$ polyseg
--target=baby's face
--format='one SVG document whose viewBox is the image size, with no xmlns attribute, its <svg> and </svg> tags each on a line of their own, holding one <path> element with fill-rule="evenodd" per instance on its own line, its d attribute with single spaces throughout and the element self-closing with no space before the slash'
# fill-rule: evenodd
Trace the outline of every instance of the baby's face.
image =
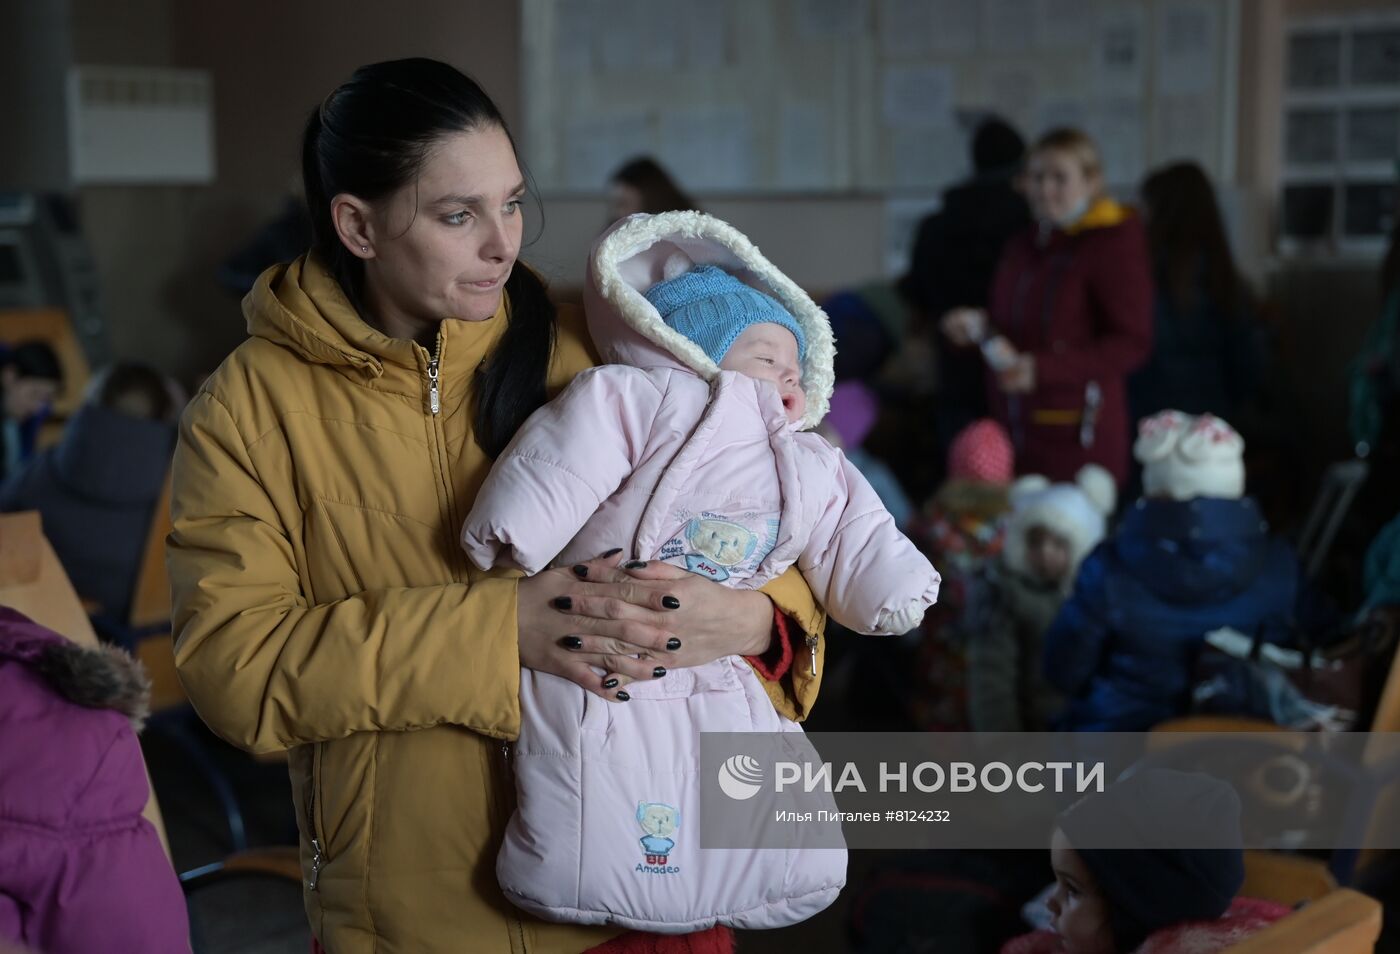
<svg viewBox="0 0 1400 954">
<path fill-rule="evenodd" d="M 1051 845 L 1051 861 L 1056 879 L 1056 889 L 1047 903 L 1052 916 L 1052 928 L 1063 940 L 1065 954 L 1114 954 L 1115 946 L 1109 924 L 1107 904 L 1087 867 L 1061 830 L 1055 829 Z"/>
<path fill-rule="evenodd" d="M 1032 573 L 1041 581 L 1047 583 L 1061 583 L 1070 571 L 1070 543 L 1064 537 L 1043 526 L 1037 525 L 1027 529 L 1025 542 L 1027 562 Z"/>
<path fill-rule="evenodd" d="M 796 338 L 790 331 L 780 325 L 772 323 L 759 323 L 747 327 L 730 347 L 720 364 L 722 369 L 736 372 L 752 378 L 771 382 L 777 387 L 788 419 L 795 422 L 805 415 L 805 395 L 801 386 L 801 369 Z"/>
</svg>

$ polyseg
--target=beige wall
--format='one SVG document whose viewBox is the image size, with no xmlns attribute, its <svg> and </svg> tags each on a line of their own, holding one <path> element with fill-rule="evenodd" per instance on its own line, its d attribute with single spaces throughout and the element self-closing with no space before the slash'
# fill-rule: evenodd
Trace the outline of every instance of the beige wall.
<svg viewBox="0 0 1400 954">
<path fill-rule="evenodd" d="M 408 55 L 430 56 L 454 63 L 479 79 L 513 124 L 520 114 L 518 4 L 510 0 L 419 0 L 401 7 L 371 0 L 244 0 L 235 4 L 208 0 L 133 0 L 116 5 L 102 0 L 71 0 L 71 63 L 164 66 L 210 70 L 214 83 L 217 182 L 207 187 L 119 186 L 80 189 L 85 230 L 96 254 L 113 353 L 120 358 L 141 358 L 182 376 L 210 370 L 244 335 L 239 303 L 215 283 L 215 268 L 272 215 L 298 173 L 300 128 L 311 108 L 360 64 Z M 20 0 L 37 8 L 48 0 Z"/>
</svg>

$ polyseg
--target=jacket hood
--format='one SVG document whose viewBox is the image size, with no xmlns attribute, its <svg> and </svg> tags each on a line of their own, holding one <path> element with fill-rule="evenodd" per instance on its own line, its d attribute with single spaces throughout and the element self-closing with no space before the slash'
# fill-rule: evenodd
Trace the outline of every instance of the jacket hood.
<svg viewBox="0 0 1400 954">
<path fill-rule="evenodd" d="M 767 260 L 743 234 L 726 223 L 700 212 L 684 211 L 653 215 L 637 214 L 615 224 L 598 241 L 589 257 L 585 309 L 589 331 L 605 362 L 642 367 L 667 367 L 690 370 L 709 382 L 721 371 L 700 347 L 667 325 L 642 293 L 667 277 L 665 264 L 680 252 L 696 265 L 715 265 L 781 302 L 803 330 L 807 346 L 802 378 L 808 410 L 799 425 L 804 429 L 814 427 L 825 416 L 834 384 L 834 340 L 827 316 L 808 295 Z"/>
<path fill-rule="evenodd" d="M 176 437 L 176 425 L 172 422 L 136 418 L 102 407 L 90 404 L 81 406 L 68 423 L 61 442 L 54 451 L 54 465 L 58 478 L 81 496 L 98 502 L 119 505 L 149 504 L 159 493 L 169 467 Z"/>
<path fill-rule="evenodd" d="M 36 623 L 17 611 L 0 606 L 0 660 L 11 660 L 32 668 L 58 693 L 73 703 L 90 708 L 112 709 L 126 715 L 138 732 L 148 714 L 149 682 L 142 667 L 130 654 L 115 646 L 85 647 L 74 643 Z"/>
<path fill-rule="evenodd" d="M 1268 526 L 1253 499 L 1198 498 L 1187 501 L 1143 498 L 1125 515 L 1113 543 L 1118 557 L 1136 580 L 1165 602 L 1188 605 L 1206 604 L 1227 600 L 1250 587 L 1266 564 L 1269 549 Z"/>
<path fill-rule="evenodd" d="M 275 266 L 264 272 L 243 302 L 250 334 L 290 351 L 306 363 L 330 366 L 353 382 L 374 390 L 419 399 L 428 410 L 427 370 L 431 354 L 413 340 L 390 337 L 367 323 L 347 298 L 341 286 L 312 253 L 289 264 Z M 437 328 L 437 352 L 441 357 L 440 372 L 441 394 L 464 392 L 476 370 L 502 336 L 509 320 L 507 296 L 503 295 L 495 315 L 485 320 L 457 320 L 445 315 Z M 517 261 L 516 267 L 529 267 Z"/>
<path fill-rule="evenodd" d="M 355 369 L 368 378 L 378 377 L 384 371 L 376 355 L 395 352 L 394 344 L 402 344 L 377 331 L 363 321 L 337 282 L 310 253 L 290 263 L 273 266 L 262 274 L 244 300 L 243 309 L 249 334 L 288 348 L 308 362 Z"/>
</svg>

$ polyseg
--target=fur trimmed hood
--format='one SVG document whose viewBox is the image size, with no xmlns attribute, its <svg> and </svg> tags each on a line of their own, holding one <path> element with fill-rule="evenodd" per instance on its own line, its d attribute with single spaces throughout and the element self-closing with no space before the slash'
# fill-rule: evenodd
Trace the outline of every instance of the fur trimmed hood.
<svg viewBox="0 0 1400 954">
<path fill-rule="evenodd" d="M 800 287 L 769 262 L 741 232 L 722 221 L 699 212 L 683 211 L 652 215 L 636 214 L 613 225 L 596 243 L 589 259 L 584 305 L 590 333 L 604 361 L 638 367 L 676 367 L 688 369 L 709 382 L 721 371 L 700 347 L 666 325 L 642 292 L 675 273 L 668 274 L 667 263 L 681 256 L 697 265 L 715 265 L 779 301 L 792 315 L 805 334 L 807 346 L 802 378 L 808 409 L 799 427 L 810 430 L 826 415 L 834 382 L 835 344 L 827 316 Z"/>
<path fill-rule="evenodd" d="M 71 702 L 89 708 L 111 709 L 127 716 L 136 731 L 140 731 L 148 714 L 149 681 L 142 667 L 129 653 L 115 646 L 85 647 L 72 642 L 11 609 L 0 607 L 0 661 L 13 660 L 29 667 L 43 678 L 57 693 Z"/>
</svg>

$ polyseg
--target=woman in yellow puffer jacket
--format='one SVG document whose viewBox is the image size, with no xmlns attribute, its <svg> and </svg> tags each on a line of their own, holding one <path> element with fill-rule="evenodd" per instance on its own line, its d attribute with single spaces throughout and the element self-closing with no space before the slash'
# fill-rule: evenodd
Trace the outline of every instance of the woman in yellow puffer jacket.
<svg viewBox="0 0 1400 954">
<path fill-rule="evenodd" d="M 790 573 L 761 592 L 738 592 L 662 565 L 620 568 L 621 549 L 586 564 L 525 579 L 473 572 L 457 544 L 458 530 L 488 469 L 525 417 L 594 360 L 580 321 L 555 314 L 537 277 L 517 263 L 525 185 L 511 138 L 495 106 L 473 81 L 445 64 L 419 59 L 364 66 L 322 103 L 307 123 L 302 160 L 315 241 L 309 255 L 263 274 L 244 303 L 250 336 L 206 383 L 184 416 L 174 470 L 174 529 L 169 541 L 179 673 L 197 709 L 216 733 L 253 752 L 288 750 L 299 824 L 307 910 L 317 939 L 330 952 L 578 952 L 606 942 L 617 930 L 546 924 L 510 908 L 494 882 L 495 855 L 512 805 L 508 743 L 519 731 L 519 667 L 556 673 L 623 705 L 628 682 L 735 653 L 791 655 L 788 645 L 772 646 L 775 604 L 815 646 L 824 619 L 799 576 Z M 767 688 L 779 710 L 800 719 L 814 699 L 818 680 L 804 660 Z"/>
</svg>

